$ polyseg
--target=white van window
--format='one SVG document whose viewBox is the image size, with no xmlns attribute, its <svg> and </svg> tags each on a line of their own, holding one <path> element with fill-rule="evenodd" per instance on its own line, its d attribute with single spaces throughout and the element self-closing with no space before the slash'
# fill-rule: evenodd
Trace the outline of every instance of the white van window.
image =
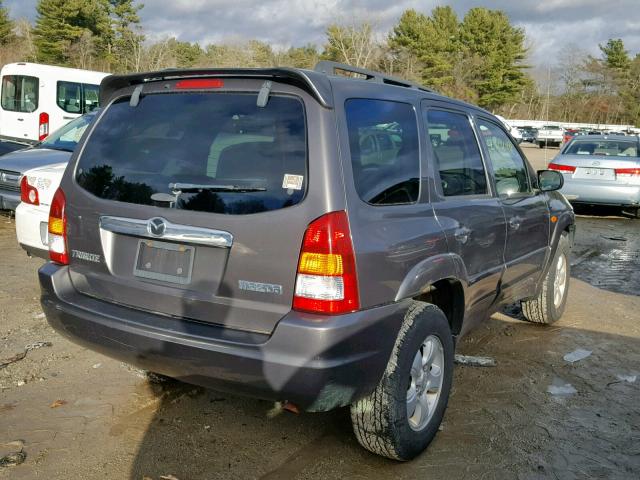
<svg viewBox="0 0 640 480">
<path fill-rule="evenodd" d="M 2 79 L 1 106 L 4 110 L 9 111 L 31 113 L 38 109 L 38 103 L 39 81 L 37 77 L 14 75 L 5 75 Z"/>
<path fill-rule="evenodd" d="M 84 98 L 85 109 L 84 112 L 85 113 L 91 112 L 99 107 L 99 85 L 87 84 L 83 84 Z"/>
<path fill-rule="evenodd" d="M 83 114 L 94 110 L 99 107 L 99 85 L 75 83 L 76 82 L 57 81 L 57 105 L 66 112 L 76 114 Z"/>
<path fill-rule="evenodd" d="M 74 113 L 78 114 L 82 113 L 81 94 L 81 84 L 78 83 L 59 81 L 57 84 L 57 103 L 60 108 L 69 113 Z"/>
</svg>

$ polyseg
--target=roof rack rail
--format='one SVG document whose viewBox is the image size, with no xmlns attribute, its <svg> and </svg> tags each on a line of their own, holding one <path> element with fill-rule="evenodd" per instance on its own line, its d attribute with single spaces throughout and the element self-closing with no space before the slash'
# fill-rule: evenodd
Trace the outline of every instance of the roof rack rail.
<svg viewBox="0 0 640 480">
<path fill-rule="evenodd" d="M 379 72 L 356 67 L 338 62 L 330 61 L 321 61 L 316 64 L 314 71 L 330 75 L 335 75 L 339 72 L 353 73 L 362 77 L 366 80 L 370 80 L 375 82 L 415 89 L 433 93 L 434 91 L 424 86 Z"/>
</svg>

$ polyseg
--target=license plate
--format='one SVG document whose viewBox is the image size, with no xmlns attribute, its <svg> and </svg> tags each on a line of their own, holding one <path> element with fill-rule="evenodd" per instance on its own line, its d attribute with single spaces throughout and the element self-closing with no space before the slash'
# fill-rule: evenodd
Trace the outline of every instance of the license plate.
<svg viewBox="0 0 640 480">
<path fill-rule="evenodd" d="M 133 272 L 135 276 L 167 282 L 179 284 L 190 284 L 194 257 L 194 247 L 150 240 L 140 240 L 138 244 L 138 248 Z"/>
<path fill-rule="evenodd" d="M 576 177 L 580 178 L 595 179 L 600 179 L 615 180 L 615 171 L 612 169 L 599 168 L 587 167 L 579 167 L 576 171 Z"/>
</svg>

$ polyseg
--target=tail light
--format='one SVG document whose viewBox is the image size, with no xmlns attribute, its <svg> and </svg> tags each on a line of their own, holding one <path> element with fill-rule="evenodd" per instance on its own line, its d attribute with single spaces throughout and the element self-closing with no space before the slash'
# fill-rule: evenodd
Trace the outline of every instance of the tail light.
<svg viewBox="0 0 640 480">
<path fill-rule="evenodd" d="M 616 176 L 627 177 L 640 177 L 640 168 L 618 168 L 620 169 L 615 169 Z"/>
<path fill-rule="evenodd" d="M 65 209 L 66 207 L 66 201 L 64 193 L 61 188 L 58 188 L 53 197 L 51 204 L 48 223 L 48 232 L 49 254 L 51 260 L 59 264 L 68 265 L 69 261 L 67 246 L 67 222 Z"/>
<path fill-rule="evenodd" d="M 29 183 L 27 176 L 23 176 L 20 183 L 21 199 L 22 202 L 33 205 L 39 205 L 39 198 L 37 188 Z"/>
<path fill-rule="evenodd" d="M 315 220 L 309 225 L 305 234 L 299 260 L 293 306 L 295 310 L 326 314 L 337 314 L 351 312 L 359 309 L 357 278 L 354 253 L 346 211 L 338 211 L 329 213 Z"/>
<path fill-rule="evenodd" d="M 39 113 L 39 141 L 43 141 L 47 137 L 49 133 L 49 114 L 45 112 Z"/>
<path fill-rule="evenodd" d="M 564 165 L 552 163 L 549 163 L 548 167 L 547 167 L 549 170 L 553 170 L 563 172 L 567 172 L 571 173 L 575 172 L 576 168 L 575 166 Z"/>
</svg>

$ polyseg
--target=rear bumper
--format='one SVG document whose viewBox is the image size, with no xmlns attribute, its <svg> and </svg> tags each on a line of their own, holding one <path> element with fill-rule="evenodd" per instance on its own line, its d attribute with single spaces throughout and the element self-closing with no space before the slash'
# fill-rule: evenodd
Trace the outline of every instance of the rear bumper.
<svg viewBox="0 0 640 480">
<path fill-rule="evenodd" d="M 580 203 L 610 205 L 621 206 L 640 206 L 640 185 L 617 184 L 612 182 L 595 184 L 593 181 L 585 181 L 569 179 L 565 175 L 565 183 L 561 191 L 571 203 Z"/>
<path fill-rule="evenodd" d="M 383 374 L 408 304 L 402 302 L 344 315 L 328 317 L 292 312 L 281 319 L 271 335 L 256 334 L 139 311 L 97 300 L 77 293 L 71 284 L 67 268 L 48 263 L 38 270 L 42 292 L 41 303 L 49 323 L 60 333 L 75 342 L 104 354 L 139 367 L 205 387 L 268 399 L 290 401 L 307 411 L 325 411 L 352 403 L 373 390 Z"/>
<path fill-rule="evenodd" d="M 20 203 L 17 207 L 15 212 L 16 230 L 16 234 L 19 244 L 30 254 L 47 259 L 49 258 L 48 250 L 47 235 L 48 216 L 49 208 L 44 206 L 37 206 Z"/>
</svg>

